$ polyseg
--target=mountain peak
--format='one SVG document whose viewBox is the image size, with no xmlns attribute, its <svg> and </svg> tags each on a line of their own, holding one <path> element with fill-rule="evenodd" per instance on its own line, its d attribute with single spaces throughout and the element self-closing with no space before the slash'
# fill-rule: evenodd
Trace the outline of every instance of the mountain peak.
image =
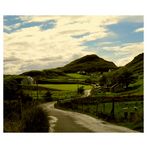
<svg viewBox="0 0 148 148">
<path fill-rule="evenodd" d="M 87 55 L 76 60 L 75 60 L 68 64 L 63 67 L 62 70 L 65 72 L 76 72 L 80 71 L 93 72 L 99 71 L 104 72 L 109 70 L 110 69 L 115 69 L 117 68 L 115 64 L 113 62 L 107 61 L 101 58 L 94 54 L 90 54 L 92 55 Z"/>
</svg>

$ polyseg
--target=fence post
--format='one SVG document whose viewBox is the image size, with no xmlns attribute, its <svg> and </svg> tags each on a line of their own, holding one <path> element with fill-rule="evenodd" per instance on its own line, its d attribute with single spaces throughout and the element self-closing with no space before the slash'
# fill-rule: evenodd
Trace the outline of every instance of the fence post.
<svg viewBox="0 0 148 148">
<path fill-rule="evenodd" d="M 38 81 L 36 81 L 37 83 L 37 101 L 38 99 Z"/>
<path fill-rule="evenodd" d="M 96 109 L 96 116 L 98 116 L 98 102 L 97 100 Z"/>
<path fill-rule="evenodd" d="M 103 103 L 103 111 L 105 114 L 105 103 Z"/>
<path fill-rule="evenodd" d="M 111 116 L 113 120 L 114 118 L 114 97 L 112 100 L 112 105 Z"/>
</svg>

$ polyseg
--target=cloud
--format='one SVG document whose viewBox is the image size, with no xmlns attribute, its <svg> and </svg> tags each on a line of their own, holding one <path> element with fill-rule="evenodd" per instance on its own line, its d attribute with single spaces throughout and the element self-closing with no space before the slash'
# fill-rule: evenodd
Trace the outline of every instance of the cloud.
<svg viewBox="0 0 148 148">
<path fill-rule="evenodd" d="M 122 16 L 122 21 L 127 22 L 132 22 L 136 23 L 143 22 L 144 18 L 144 16 L 140 15 L 135 16 L 137 15 L 130 15 L 132 16 L 126 15 L 128 16 Z"/>
<path fill-rule="evenodd" d="M 18 58 L 13 56 L 9 56 L 11 57 L 5 58 L 4 59 L 5 64 L 7 62 L 18 62 L 22 60 Z"/>
<path fill-rule="evenodd" d="M 144 28 L 139 28 L 134 31 L 135 32 L 144 32 Z"/>
<path fill-rule="evenodd" d="M 107 57 L 103 56 L 107 59 L 112 61 L 118 66 L 123 66 L 129 62 L 136 56 L 139 54 L 144 52 L 144 47 L 143 42 L 140 42 L 136 43 L 129 43 L 123 44 L 116 46 L 110 46 L 106 47 L 106 46 L 101 48 L 101 50 L 106 51 L 112 54 L 112 55 Z"/>
<path fill-rule="evenodd" d="M 64 38 L 62 34 L 57 34 L 57 32 L 53 33 L 55 32 L 45 31 L 44 33 L 39 30 L 38 27 L 29 27 L 31 28 L 26 28 L 16 32 L 9 34 L 4 33 L 4 64 L 8 64 L 9 68 L 5 68 L 5 73 L 20 73 L 20 69 L 26 71 L 30 64 L 30 69 L 33 67 L 38 69 L 40 68 L 42 69 L 48 65 L 48 68 L 55 66 L 61 66 L 63 65 L 59 63 L 61 63 L 65 64 L 65 61 L 69 61 L 73 56 L 74 55 L 78 53 L 80 57 L 87 54 L 91 54 L 93 52 L 87 52 L 83 51 L 84 48 L 77 43 L 77 41 L 68 36 L 64 36 Z M 12 68 L 12 64 L 10 64 L 6 63 L 6 61 L 13 54 L 16 59 L 21 56 L 21 61 L 13 70 Z M 30 63 L 27 63 L 28 60 L 31 60 L 34 64 L 32 67 Z M 44 61 L 53 61 L 49 64 L 47 64 L 49 63 Z M 25 65 L 27 64 L 29 65 L 25 67 L 22 65 Z M 36 66 L 38 65 L 42 65 L 40 66 Z M 40 61 L 40 64 L 39 63 L 38 61 Z M 11 71 L 9 70 L 10 67 Z"/>
<path fill-rule="evenodd" d="M 81 57 L 88 54 L 95 54 L 97 50 L 86 50 L 87 47 L 83 43 L 90 41 L 107 37 L 112 37 L 117 35 L 105 26 L 112 24 L 116 24 L 126 18 L 125 17 L 117 16 L 20 16 L 19 19 L 17 18 L 22 24 L 16 21 L 16 23 L 12 25 L 5 25 L 4 28 L 4 72 L 12 74 L 21 73 L 28 70 L 35 69 L 40 69 L 57 67 L 62 66 L 77 58 Z M 126 51 L 127 53 L 130 50 L 135 53 L 134 48 L 137 50 L 138 44 L 134 46 L 132 43 L 120 46 L 113 46 L 110 42 L 102 43 L 102 51 L 110 51 L 114 53 L 116 52 L 122 54 Z M 49 27 L 52 20 L 54 26 Z M 19 60 L 22 59 L 17 63 L 11 61 Z M 5 31 L 5 29 L 10 30 L 10 32 Z M 119 60 L 116 64 L 120 64 Z M 25 26 L 24 24 L 30 24 Z M 108 55 L 107 58 L 111 58 Z M 110 44 L 111 48 L 108 47 Z"/>
</svg>

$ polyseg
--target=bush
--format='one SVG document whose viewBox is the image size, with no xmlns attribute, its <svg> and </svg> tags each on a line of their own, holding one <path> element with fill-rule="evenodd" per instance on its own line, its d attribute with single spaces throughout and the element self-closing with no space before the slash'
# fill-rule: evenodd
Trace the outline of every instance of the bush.
<svg viewBox="0 0 148 148">
<path fill-rule="evenodd" d="M 77 91 L 79 95 L 80 94 L 84 94 L 84 86 L 80 86 L 82 87 L 79 87 Z"/>
<path fill-rule="evenodd" d="M 88 77 L 85 81 L 85 83 L 87 83 L 91 84 L 92 82 L 93 81 L 89 78 Z"/>
<path fill-rule="evenodd" d="M 21 112 L 20 108 L 20 104 L 19 101 L 15 100 L 13 101 L 5 101 L 4 104 L 4 119 L 8 118 L 8 119 L 12 120 L 13 119 L 14 120 L 20 117 Z"/>
<path fill-rule="evenodd" d="M 45 101 L 52 101 L 52 99 L 51 95 L 52 95 L 50 91 L 49 90 L 45 93 L 44 97 Z"/>
<path fill-rule="evenodd" d="M 49 130 L 49 126 L 48 115 L 44 112 L 42 108 L 38 107 L 34 107 L 30 110 L 25 111 L 25 113 L 23 113 L 21 127 L 21 132 L 48 132 Z"/>
<path fill-rule="evenodd" d="M 22 103 L 25 104 L 30 102 L 30 104 L 33 100 L 32 96 L 31 96 L 28 94 L 20 93 L 20 96 L 19 94 L 21 101 L 22 99 Z"/>
<path fill-rule="evenodd" d="M 12 100 L 17 99 L 17 91 L 19 90 L 19 86 L 16 80 L 11 77 L 7 77 L 5 78 L 4 79 L 4 99 L 7 100 Z"/>
</svg>

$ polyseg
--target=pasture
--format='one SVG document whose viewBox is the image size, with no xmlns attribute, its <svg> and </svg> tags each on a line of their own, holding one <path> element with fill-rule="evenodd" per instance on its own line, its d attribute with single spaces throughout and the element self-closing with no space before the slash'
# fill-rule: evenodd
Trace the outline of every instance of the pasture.
<svg viewBox="0 0 148 148">
<path fill-rule="evenodd" d="M 39 86 L 51 89 L 59 90 L 66 91 L 77 91 L 78 88 L 82 86 L 85 88 L 83 89 L 90 89 L 93 87 L 90 85 L 76 84 L 39 84 Z"/>
</svg>

